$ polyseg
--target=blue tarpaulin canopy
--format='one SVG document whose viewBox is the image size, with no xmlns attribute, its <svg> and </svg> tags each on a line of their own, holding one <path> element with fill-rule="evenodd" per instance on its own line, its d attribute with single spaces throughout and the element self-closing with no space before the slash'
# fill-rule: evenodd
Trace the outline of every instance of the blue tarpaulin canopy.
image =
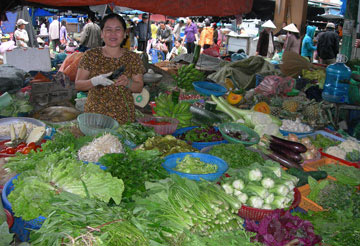
<svg viewBox="0 0 360 246">
<path fill-rule="evenodd" d="M 30 8 L 29 11 L 30 16 L 34 17 L 45 16 L 54 16 L 55 14 L 56 13 L 52 13 L 46 10 L 42 9 L 39 8 L 35 9 L 34 14 L 32 14 L 32 10 L 34 9 Z"/>
</svg>

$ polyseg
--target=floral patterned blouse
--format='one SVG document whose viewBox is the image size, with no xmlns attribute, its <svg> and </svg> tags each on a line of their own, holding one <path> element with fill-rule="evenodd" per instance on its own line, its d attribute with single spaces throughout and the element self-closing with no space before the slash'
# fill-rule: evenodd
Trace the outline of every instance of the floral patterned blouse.
<svg viewBox="0 0 360 246">
<path fill-rule="evenodd" d="M 121 124 L 135 121 L 135 109 L 134 100 L 131 91 L 127 88 L 123 86 L 117 86 L 113 85 L 109 86 L 103 86 L 99 85 L 90 89 L 88 95 L 87 101 L 85 105 L 85 112 L 98 113 L 106 115 L 111 117 L 118 121 Z M 91 49 L 85 52 L 79 64 L 79 67 L 90 72 L 89 78 L 91 78 L 101 74 L 105 74 L 114 71 L 124 64 L 125 67 L 124 75 L 130 78 L 134 75 L 143 74 L 145 71 L 142 61 L 137 54 L 128 50 L 119 58 L 113 58 L 104 56 L 102 52 L 102 47 Z"/>
</svg>

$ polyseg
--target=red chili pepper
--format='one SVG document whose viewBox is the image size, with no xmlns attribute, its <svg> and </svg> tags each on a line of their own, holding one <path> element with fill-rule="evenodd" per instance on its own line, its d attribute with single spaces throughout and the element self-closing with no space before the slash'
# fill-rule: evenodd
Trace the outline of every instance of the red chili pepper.
<svg viewBox="0 0 360 246">
<path fill-rule="evenodd" d="M 148 120 L 150 121 L 146 121 L 145 124 L 158 125 L 169 125 L 172 123 L 163 121 L 162 122 L 158 122 L 155 120 Z"/>
</svg>

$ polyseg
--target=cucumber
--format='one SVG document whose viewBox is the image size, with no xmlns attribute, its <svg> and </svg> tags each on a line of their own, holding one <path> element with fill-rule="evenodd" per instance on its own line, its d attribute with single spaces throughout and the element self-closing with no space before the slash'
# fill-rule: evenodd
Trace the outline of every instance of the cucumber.
<svg viewBox="0 0 360 246">
<path fill-rule="evenodd" d="M 297 186 L 298 187 L 305 185 L 308 183 L 308 177 L 310 176 L 313 178 L 318 181 L 319 180 L 327 178 L 327 173 L 324 171 L 310 171 L 308 172 L 302 171 L 296 168 L 288 168 L 290 169 L 286 170 L 287 173 L 296 177 L 299 179 Z"/>
</svg>

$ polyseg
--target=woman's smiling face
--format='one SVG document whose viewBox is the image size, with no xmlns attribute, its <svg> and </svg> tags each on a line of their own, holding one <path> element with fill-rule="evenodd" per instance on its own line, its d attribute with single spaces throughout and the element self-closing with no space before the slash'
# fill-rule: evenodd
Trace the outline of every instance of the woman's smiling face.
<svg viewBox="0 0 360 246">
<path fill-rule="evenodd" d="M 104 41 L 106 46 L 113 47 L 120 47 L 120 46 L 123 41 L 125 37 L 125 31 L 123 26 L 119 20 L 115 18 L 110 18 L 112 19 L 107 20 L 102 31 L 101 35 Z"/>
</svg>

